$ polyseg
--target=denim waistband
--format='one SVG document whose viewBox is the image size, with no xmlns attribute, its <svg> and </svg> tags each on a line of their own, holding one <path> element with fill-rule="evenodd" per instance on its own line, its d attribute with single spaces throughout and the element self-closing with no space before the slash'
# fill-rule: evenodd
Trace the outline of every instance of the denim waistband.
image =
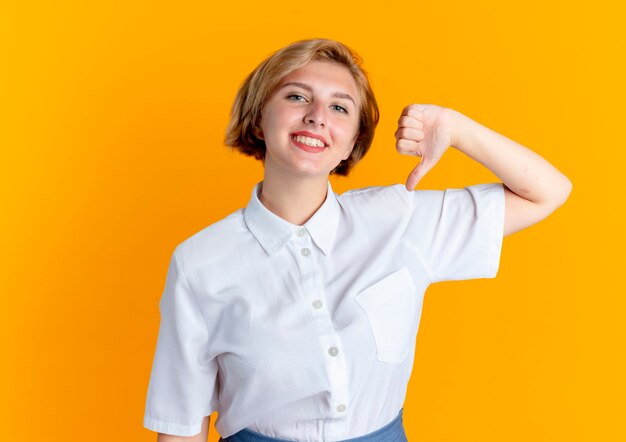
<svg viewBox="0 0 626 442">
<path fill-rule="evenodd" d="M 402 419 L 403 407 L 396 417 L 390 422 L 384 426 L 373 432 L 357 437 L 343 440 L 337 442 L 407 442 L 406 436 L 403 425 Z M 275 438 L 245 428 L 226 438 L 220 438 L 218 442 L 295 442 L 283 439 Z"/>
</svg>

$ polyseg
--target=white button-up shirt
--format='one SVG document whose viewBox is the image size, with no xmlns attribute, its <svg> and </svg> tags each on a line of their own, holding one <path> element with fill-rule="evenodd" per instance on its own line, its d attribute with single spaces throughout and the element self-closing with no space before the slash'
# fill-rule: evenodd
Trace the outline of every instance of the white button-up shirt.
<svg viewBox="0 0 626 442">
<path fill-rule="evenodd" d="M 414 360 L 415 340 L 419 325 L 425 288 L 437 281 L 495 277 L 499 264 L 504 222 L 504 191 L 501 182 L 440 191 L 407 191 L 403 185 L 371 187 L 335 194 L 329 182 L 326 201 L 302 227 L 289 223 L 266 209 L 257 198 L 263 182 L 256 185 L 248 205 L 181 242 L 173 252 L 160 305 L 161 321 L 146 401 L 144 426 L 152 431 L 189 437 L 200 432 L 202 419 L 217 409 L 216 429 L 224 439 L 245 427 L 274 438 L 303 441 L 336 441 L 361 436 L 376 430 L 393 420 L 402 408 Z"/>
</svg>

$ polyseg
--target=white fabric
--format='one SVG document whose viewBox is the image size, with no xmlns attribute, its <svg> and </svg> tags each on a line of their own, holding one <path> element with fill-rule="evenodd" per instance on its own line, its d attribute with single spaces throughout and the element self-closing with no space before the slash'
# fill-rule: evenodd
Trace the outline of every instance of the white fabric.
<svg viewBox="0 0 626 442">
<path fill-rule="evenodd" d="M 415 340 L 420 320 L 424 290 L 436 281 L 496 277 L 503 237 L 504 195 L 502 183 L 484 184 L 458 189 L 408 192 L 403 185 L 364 188 L 336 195 L 329 184 L 325 203 L 303 227 L 290 224 L 265 208 L 257 198 L 262 182 L 256 185 L 248 205 L 181 242 L 173 252 L 160 305 L 161 321 L 146 402 L 144 426 L 153 431 L 182 436 L 199 434 L 203 417 L 217 410 L 216 428 L 223 438 L 245 428 L 276 438 L 303 441 L 336 441 L 361 436 L 376 430 L 393 420 L 402 408 L 414 359 Z"/>
</svg>

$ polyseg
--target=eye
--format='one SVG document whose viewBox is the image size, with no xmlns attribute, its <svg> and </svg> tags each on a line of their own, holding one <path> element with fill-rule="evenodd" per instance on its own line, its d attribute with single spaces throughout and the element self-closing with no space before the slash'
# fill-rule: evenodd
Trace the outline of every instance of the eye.
<svg viewBox="0 0 626 442">
<path fill-rule="evenodd" d="M 348 114 L 346 113 L 348 113 L 347 109 L 339 105 L 332 105 L 331 108 L 335 108 L 334 109 L 339 111 L 340 112 Z"/>
<path fill-rule="evenodd" d="M 287 95 L 287 99 L 291 100 L 292 101 L 303 101 L 307 100 L 302 96 L 297 94 L 293 94 L 288 96 Z"/>
</svg>

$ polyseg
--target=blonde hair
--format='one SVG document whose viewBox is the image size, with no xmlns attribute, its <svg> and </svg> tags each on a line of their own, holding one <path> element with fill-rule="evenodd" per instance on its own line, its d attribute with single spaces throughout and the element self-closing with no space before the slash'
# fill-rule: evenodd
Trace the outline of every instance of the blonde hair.
<svg viewBox="0 0 626 442">
<path fill-rule="evenodd" d="M 361 66 L 362 58 L 348 47 L 337 41 L 325 39 L 309 39 L 295 42 L 279 50 L 267 58 L 254 69 L 243 82 L 239 89 L 231 110 L 231 118 L 226 131 L 225 144 L 247 155 L 264 161 L 266 149 L 265 142 L 254 135 L 254 131 L 260 124 L 262 112 L 265 104 L 282 79 L 294 71 L 303 67 L 311 61 L 325 61 L 338 63 L 348 69 L 355 80 L 361 104 L 359 119 L 360 120 L 357 138 L 349 159 L 341 161 L 330 174 L 347 175 L 351 169 L 369 150 L 379 118 L 378 106 L 369 82 L 367 74 Z"/>
</svg>

